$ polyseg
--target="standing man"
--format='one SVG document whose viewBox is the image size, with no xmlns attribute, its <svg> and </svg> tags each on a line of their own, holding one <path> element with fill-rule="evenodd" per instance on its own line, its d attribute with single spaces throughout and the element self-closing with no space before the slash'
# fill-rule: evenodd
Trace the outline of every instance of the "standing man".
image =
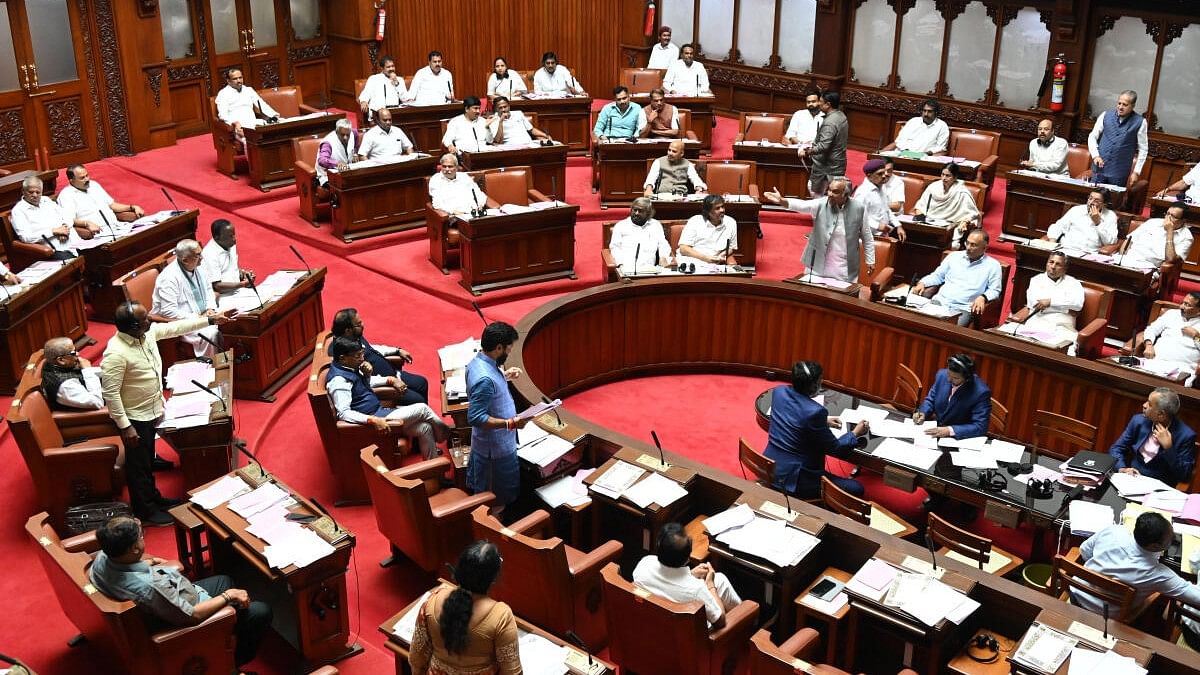
<svg viewBox="0 0 1200 675">
<path fill-rule="evenodd" d="M 829 181 L 827 196 L 808 200 L 784 199 L 776 189 L 764 193 L 765 200 L 776 205 L 784 205 L 790 210 L 813 216 L 813 229 L 802 256 L 802 263 L 812 272 L 824 277 L 852 283 L 859 279 L 859 251 L 861 247 L 865 257 L 868 275 L 873 274 L 875 265 L 875 247 L 871 229 L 865 218 L 866 210 L 862 202 L 850 198 L 852 184 L 848 178 L 840 176 Z"/>
<path fill-rule="evenodd" d="M 701 214 L 692 216 L 686 223 L 679 240 L 676 258 L 678 263 L 704 263 L 720 265 L 737 265 L 735 254 L 738 247 L 736 221 L 725 214 L 725 200 L 720 195 L 708 194 L 702 201 Z"/>
<path fill-rule="evenodd" d="M 894 234 L 901 241 L 906 241 L 906 233 L 892 206 L 898 200 L 902 206 L 904 197 L 902 181 L 896 180 L 900 187 L 898 196 L 889 183 L 890 174 L 887 163 L 880 159 L 871 159 L 864 164 L 863 169 L 866 179 L 854 192 L 853 198 L 861 202 L 866 210 L 865 219 L 873 234 L 883 236 Z"/>
<path fill-rule="evenodd" d="M 22 198 L 12 207 L 10 218 L 14 233 L 18 239 L 25 243 L 46 244 L 52 248 L 51 258 L 55 260 L 69 260 L 77 256 L 83 233 L 90 239 L 92 235 L 85 227 L 82 232 L 75 228 L 54 201 L 42 194 L 43 182 L 36 176 L 29 176 L 22 181 Z"/>
<path fill-rule="evenodd" d="M 196 317 L 210 317 L 216 315 L 217 303 L 212 284 L 201 267 L 203 257 L 201 246 L 196 240 L 183 239 L 175 247 L 175 260 L 163 268 L 155 282 L 153 293 L 152 314 L 174 320 Z M 196 357 L 211 357 L 217 350 L 213 343 L 219 344 L 220 334 L 215 324 L 196 331 L 187 331 L 182 340 L 192 346 Z"/>
<path fill-rule="evenodd" d="M 665 103 L 665 92 L 660 88 L 655 88 L 650 93 L 650 102 L 648 107 L 643 109 L 647 123 L 640 133 L 641 137 L 681 139 L 683 131 L 679 126 L 678 112 L 675 106 Z"/>
<path fill-rule="evenodd" d="M 814 141 L 818 130 L 824 118 L 824 114 L 821 110 L 821 97 L 815 93 L 811 93 L 806 96 L 805 108 L 797 111 L 793 115 L 784 136 L 785 143 L 795 145 L 809 145 Z"/>
<path fill-rule="evenodd" d="M 243 75 L 240 68 L 234 67 L 226 71 L 226 85 L 218 94 L 215 101 L 219 119 L 232 127 L 235 138 L 244 144 L 245 140 L 243 127 L 256 127 L 265 121 L 277 122 L 281 116 L 255 92 L 253 88 L 244 85 Z"/>
<path fill-rule="evenodd" d="M 66 171 L 69 183 L 57 196 L 58 205 L 65 218 L 71 221 L 76 228 L 85 229 L 94 235 L 103 231 L 115 238 L 115 233 L 111 228 L 119 221 L 131 221 L 143 216 L 144 212 L 141 207 L 131 204 L 117 203 L 98 182 L 91 180 L 87 169 L 81 164 L 75 164 L 68 167 Z"/>
<path fill-rule="evenodd" d="M 949 129 L 946 123 L 939 118 L 940 104 L 934 99 L 928 99 L 922 107 L 920 116 L 912 118 L 904 124 L 894 142 L 883 148 L 883 150 L 893 150 L 921 152 L 929 154 L 943 153 L 948 147 Z"/>
<path fill-rule="evenodd" d="M 1112 247 L 1116 244 L 1118 233 L 1116 213 L 1109 208 L 1110 194 L 1105 188 L 1099 188 L 1089 193 L 1086 204 L 1074 206 L 1049 227 L 1043 239 L 1055 242 L 1065 249 L 1093 253 L 1099 252 L 1104 247 Z"/>
<path fill-rule="evenodd" d="M 204 328 L 228 323 L 237 313 L 236 309 L 206 316 L 195 316 L 168 323 L 151 323 L 147 309 L 135 300 L 117 306 L 114 319 L 118 331 L 109 341 L 103 354 L 101 379 L 104 402 L 124 441 L 126 452 L 125 471 L 133 512 L 143 523 L 154 526 L 170 525 L 174 519 L 163 509 L 180 504 L 181 500 L 165 498 L 157 489 L 152 472 L 156 430 L 164 411 L 162 382 L 163 372 L 157 341 L 171 337 L 182 336 Z"/>
<path fill-rule="evenodd" d="M 211 284 L 215 294 L 229 294 L 240 288 L 248 287 L 254 284 L 255 276 L 251 270 L 240 269 L 236 244 L 236 233 L 233 223 L 225 219 L 216 219 L 211 226 L 212 239 L 202 249 L 202 268 L 207 279 Z"/>
<path fill-rule="evenodd" d="M 1048 174 L 1063 175 L 1070 175 L 1067 162 L 1068 146 L 1066 139 L 1058 137 L 1054 134 L 1053 120 L 1047 118 L 1040 121 L 1037 128 L 1037 136 L 1028 144 L 1028 159 L 1018 162 L 1021 167 L 1030 170 Z"/>
<path fill-rule="evenodd" d="M 932 299 L 934 303 L 960 313 L 958 324 L 965 327 L 972 324 L 984 311 L 987 303 L 997 299 L 1003 291 L 1001 283 L 1001 268 L 999 262 L 986 254 L 989 237 L 984 230 L 977 228 L 969 232 L 965 241 L 965 250 L 953 252 L 945 256 L 935 271 L 922 278 L 911 292 L 921 296 L 927 286 L 939 286 L 938 292 Z"/>
<path fill-rule="evenodd" d="M 528 419 L 517 420 L 515 405 L 507 383 L 520 377 L 523 371 L 516 367 L 503 368 L 506 360 L 519 336 L 515 328 L 505 322 L 493 322 L 485 327 L 481 337 L 481 350 L 468 365 L 466 371 L 466 382 L 468 393 L 468 421 L 471 427 L 471 461 L 468 468 L 467 485 L 472 494 L 490 490 L 496 497 L 493 513 L 498 515 L 519 496 L 519 462 L 516 450 L 516 430 L 528 424 Z"/>
<path fill-rule="evenodd" d="M 666 240 L 662 223 L 653 217 L 654 212 L 651 200 L 646 197 L 638 197 L 632 203 L 628 217 L 614 224 L 608 247 L 613 259 L 620 268 L 628 273 L 634 273 L 638 270 L 658 266 L 669 266 L 671 258 L 670 244 Z"/>
<path fill-rule="evenodd" d="M 454 91 L 452 74 L 442 66 L 442 54 L 438 51 L 431 51 L 428 56 L 428 65 L 418 70 L 412 78 L 407 100 L 418 106 L 429 105 L 437 105 L 454 101 Z"/>
<path fill-rule="evenodd" d="M 640 136 L 646 125 L 646 117 L 641 107 L 632 103 L 628 89 L 623 85 L 613 88 L 614 101 L 604 106 L 597 117 L 597 121 L 592 134 L 602 142 L 610 138 L 634 138 Z"/>
<path fill-rule="evenodd" d="M 1135 475 L 1145 475 L 1162 481 L 1170 486 L 1190 480 L 1195 464 L 1195 432 L 1178 417 L 1180 402 L 1178 394 L 1168 387 L 1160 387 L 1153 390 L 1143 404 L 1141 413 L 1131 418 L 1122 434 L 1108 451 L 1116 460 L 1116 467 L 1120 472 Z"/>
<path fill-rule="evenodd" d="M 345 308 L 335 313 L 331 326 L 331 334 L 335 337 L 344 337 L 356 341 L 364 351 L 364 358 L 369 367 L 365 369 L 369 376 L 398 377 L 400 382 L 395 386 L 401 393 L 401 397 L 396 401 L 400 405 L 408 405 L 416 403 L 428 403 L 428 380 L 423 376 L 403 370 L 403 366 L 413 362 L 412 353 L 400 347 L 369 342 L 364 336 L 364 322 L 355 308 Z M 394 356 L 399 357 L 402 363 L 399 367 L 387 358 Z"/>
<path fill-rule="evenodd" d="M 672 30 L 669 26 L 660 26 L 658 34 L 658 42 L 652 47 L 647 66 L 648 69 L 666 69 L 678 59 L 681 50 L 671 42 Z"/>
<path fill-rule="evenodd" d="M 697 96 L 710 91 L 710 83 L 705 66 L 701 63 L 695 61 L 695 47 L 689 44 L 682 47 L 680 51 L 680 59 L 671 63 L 664 77 L 663 86 L 670 94 L 682 96 Z"/>
<path fill-rule="evenodd" d="M 678 195 L 707 191 L 707 186 L 698 175 L 692 162 L 684 157 L 684 141 L 676 139 L 669 143 L 666 157 L 659 158 L 653 162 L 644 182 L 644 197 L 652 197 L 656 194 Z"/>
<path fill-rule="evenodd" d="M 338 120 L 333 131 L 326 135 L 320 143 L 315 170 L 315 176 L 320 190 L 328 190 L 328 170 L 344 171 L 355 159 L 356 139 L 350 120 L 343 118 Z"/>
<path fill-rule="evenodd" d="M 392 115 L 390 109 L 384 108 L 376 112 L 377 124 L 363 135 L 356 157 L 356 161 L 361 161 L 365 159 L 386 158 L 406 154 L 413 154 L 415 149 L 412 143 L 402 130 L 392 125 Z"/>
<path fill-rule="evenodd" d="M 1167 211 L 1164 217 L 1148 219 L 1128 235 L 1121 248 L 1121 256 L 1119 261 L 1122 266 L 1140 269 L 1156 269 L 1165 262 L 1183 259 L 1187 256 L 1193 241 L 1193 236 L 1183 220 L 1184 214 L 1184 206 L 1174 203 Z"/>
<path fill-rule="evenodd" d="M 800 158 L 811 157 L 812 163 L 810 171 L 809 190 L 812 195 L 824 195 L 831 177 L 845 175 L 847 163 L 848 119 L 840 109 L 840 95 L 836 92 L 824 92 L 821 97 L 821 109 L 825 116 L 810 147 L 802 147 L 797 151 Z"/>
<path fill-rule="evenodd" d="M 1083 306 L 1085 298 L 1084 288 L 1076 278 L 1066 274 L 1068 263 L 1067 255 L 1059 249 L 1048 255 L 1045 271 L 1031 279 L 1026 292 L 1026 307 L 1031 311 L 1023 325 L 1028 329 L 1048 333 L 1058 340 L 1069 340 L 1072 344 L 1068 354 L 1074 354 L 1074 344 L 1077 337 L 1076 316 Z"/>
<path fill-rule="evenodd" d="M 1137 92 L 1127 89 L 1118 96 L 1116 107 L 1106 111 L 1097 119 L 1088 139 L 1089 151 L 1093 159 L 1092 179 L 1096 182 L 1124 187 L 1138 181 L 1148 154 L 1148 124 L 1144 116 L 1134 112 L 1133 108 L 1137 100 Z"/>
<path fill-rule="evenodd" d="M 402 101 L 408 97 L 408 90 L 402 77 L 396 72 L 395 61 L 392 57 L 384 55 L 379 60 L 380 70 L 367 79 L 358 100 L 360 104 L 361 111 L 365 114 L 372 115 L 383 107 L 399 107 Z"/>
<path fill-rule="evenodd" d="M 558 95 L 586 96 L 586 92 L 582 89 L 567 67 L 559 66 L 557 55 L 553 52 L 545 52 L 542 58 L 543 67 L 535 72 L 533 80 L 534 91 Z"/>
<path fill-rule="evenodd" d="M 495 113 L 487 124 L 494 145 L 500 145 L 518 143 L 529 143 L 534 138 L 541 140 L 552 140 L 549 135 L 534 127 L 521 110 L 511 110 L 511 104 L 508 98 L 504 96 L 496 96 L 493 100 Z"/>
<path fill-rule="evenodd" d="M 487 123 L 480 114 L 481 106 L 481 100 L 474 96 L 466 96 L 463 102 L 463 114 L 453 118 L 447 123 L 447 130 L 441 141 L 443 146 L 451 153 L 456 155 L 461 152 L 477 152 L 492 142 L 492 134 Z"/>
</svg>

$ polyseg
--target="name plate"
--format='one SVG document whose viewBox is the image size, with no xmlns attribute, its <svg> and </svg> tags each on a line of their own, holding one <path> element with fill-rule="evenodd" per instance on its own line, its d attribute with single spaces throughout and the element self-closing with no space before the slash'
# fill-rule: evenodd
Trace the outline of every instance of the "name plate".
<svg viewBox="0 0 1200 675">
<path fill-rule="evenodd" d="M 770 501 L 764 501 L 760 508 L 762 512 L 788 522 L 793 522 L 800 513 L 789 510 L 786 506 L 780 505 Z"/>
<path fill-rule="evenodd" d="M 1068 628 L 1067 632 L 1083 640 L 1098 646 L 1111 650 L 1117 642 L 1117 638 L 1111 635 L 1106 638 L 1103 631 L 1077 621 L 1073 621 Z"/>
<path fill-rule="evenodd" d="M 883 480 L 884 484 L 910 493 L 914 492 L 916 488 L 916 473 L 890 465 L 886 465 L 883 470 Z"/>
<path fill-rule="evenodd" d="M 672 465 L 660 461 L 659 459 L 648 454 L 643 453 L 636 459 L 636 463 L 640 464 L 652 470 L 659 472 L 664 472 L 670 469 Z"/>
<path fill-rule="evenodd" d="M 985 505 L 984 510 L 984 515 L 986 519 L 992 522 L 1005 527 L 1014 528 L 1018 525 L 1021 513 L 1020 510 L 1010 505 L 996 501 L 988 500 Z"/>
<path fill-rule="evenodd" d="M 568 671 L 574 675 L 600 675 L 606 672 L 606 667 L 601 662 L 593 660 L 589 655 L 572 648 L 568 648 L 568 652 L 564 662 L 568 669 Z"/>
<path fill-rule="evenodd" d="M 323 515 L 308 524 L 308 527 L 318 534 L 319 536 L 331 545 L 336 544 L 350 536 L 350 532 L 340 527 L 328 516 Z"/>
</svg>

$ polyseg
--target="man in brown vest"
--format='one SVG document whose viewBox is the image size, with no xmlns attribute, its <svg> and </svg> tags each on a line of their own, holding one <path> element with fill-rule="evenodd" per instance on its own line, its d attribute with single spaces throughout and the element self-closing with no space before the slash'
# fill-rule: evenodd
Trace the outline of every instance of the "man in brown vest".
<svg viewBox="0 0 1200 675">
<path fill-rule="evenodd" d="M 706 191 L 707 187 L 697 173 L 692 162 L 684 157 L 684 141 L 676 139 L 670 142 L 666 156 L 658 159 L 652 164 L 644 183 L 644 195 L 652 198 L 655 194 L 680 195 Z"/>
<path fill-rule="evenodd" d="M 641 136 L 657 139 L 682 137 L 682 131 L 679 127 L 677 108 L 665 102 L 665 93 L 663 89 L 657 88 L 650 91 L 650 105 L 644 109 L 647 124 L 642 131 Z"/>
</svg>

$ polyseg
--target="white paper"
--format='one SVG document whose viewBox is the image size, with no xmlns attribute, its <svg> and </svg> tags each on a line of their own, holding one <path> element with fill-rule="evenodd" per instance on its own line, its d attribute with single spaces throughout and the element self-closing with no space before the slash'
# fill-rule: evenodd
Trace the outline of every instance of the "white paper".
<svg viewBox="0 0 1200 675">
<path fill-rule="evenodd" d="M 573 506 L 578 506 L 591 502 L 591 498 L 586 495 L 586 489 L 580 492 L 580 483 L 570 476 L 565 476 L 554 481 L 535 489 L 538 495 L 550 508 L 557 508 L 562 505 Z"/>
<path fill-rule="evenodd" d="M 558 645 L 537 634 L 522 631 L 519 636 L 518 643 L 519 657 L 523 673 L 530 675 L 565 675 L 569 670 L 566 664 L 566 659 L 569 651 L 566 646 Z"/>
<path fill-rule="evenodd" d="M 1084 501 L 1078 499 L 1071 502 L 1069 506 L 1069 517 L 1072 534 L 1087 535 L 1094 534 L 1115 523 L 1116 515 L 1112 507 L 1108 505 Z"/>
<path fill-rule="evenodd" d="M 1110 481 L 1122 497 L 1127 497 L 1147 495 L 1153 492 L 1173 490 L 1172 487 L 1155 478 L 1141 474 L 1135 475 L 1119 472 L 1114 472 L 1110 477 Z"/>
<path fill-rule="evenodd" d="M 936 426 L 935 421 L 926 421 L 919 425 L 914 423 L 910 417 L 902 420 L 883 419 L 872 422 L 870 431 L 874 435 L 891 438 L 901 438 L 912 439 L 918 436 L 926 435 L 925 431 Z"/>
<path fill-rule="evenodd" d="M 602 475 L 592 483 L 592 489 L 600 489 L 602 493 L 617 498 L 644 474 L 646 470 L 623 461 L 619 460 Z"/>
<path fill-rule="evenodd" d="M 1106 637 L 1104 632 L 1091 626 L 1078 621 L 1072 621 L 1067 630 L 1067 632 L 1073 636 L 1100 646 L 1110 649 L 1116 644 L 1116 638 L 1110 634 Z"/>
<path fill-rule="evenodd" d="M 949 452 L 953 465 L 958 467 L 978 469 L 994 469 L 998 468 L 996 461 L 982 452 L 968 451 Z"/>
<path fill-rule="evenodd" d="M 713 536 L 717 536 L 728 530 L 745 525 L 755 518 L 754 510 L 747 503 L 742 503 L 730 508 L 723 512 L 706 518 L 703 522 L 706 531 Z"/>
<path fill-rule="evenodd" d="M 1093 675 L 1098 672 L 1107 675 L 1145 675 L 1147 670 L 1140 667 L 1132 657 L 1123 656 L 1111 651 L 1099 652 L 1076 646 L 1072 651 L 1068 667 L 1068 675 Z"/>
<path fill-rule="evenodd" d="M 801 595 L 800 602 L 803 604 L 827 615 L 831 615 L 835 614 L 848 603 L 848 595 L 844 592 L 839 592 L 833 599 L 826 601 L 815 597 L 810 594 Z"/>
<path fill-rule="evenodd" d="M 466 367 L 481 348 L 480 341 L 472 336 L 462 342 L 448 345 L 439 349 L 438 353 L 441 365 L 442 371 L 450 371 Z"/>
<path fill-rule="evenodd" d="M 540 440 L 548 436 L 550 432 L 535 423 L 532 423 L 516 430 L 518 448 L 523 447 Z"/>
<path fill-rule="evenodd" d="M 988 438 L 985 436 L 978 436 L 963 439 L 948 437 L 939 439 L 939 445 L 943 447 L 953 447 L 968 450 L 983 451 L 988 444 Z"/>
<path fill-rule="evenodd" d="M 420 608 L 424 606 L 431 594 L 428 590 L 420 598 L 400 620 L 393 626 L 393 634 L 399 637 L 407 643 L 411 645 L 413 635 L 415 631 L 415 627 L 416 621 L 419 615 Z"/>
<path fill-rule="evenodd" d="M 1020 463 L 1023 459 L 1025 448 L 1023 445 L 993 438 L 989 440 L 983 452 L 999 462 L 1012 463 Z"/>
<path fill-rule="evenodd" d="M 208 487 L 195 493 L 190 497 L 189 501 L 205 509 L 210 510 L 235 497 L 250 491 L 250 486 L 237 476 L 226 475 Z"/>
<path fill-rule="evenodd" d="M 545 413 L 556 409 L 562 405 L 562 402 L 559 398 L 549 402 L 539 402 L 532 405 L 516 415 L 515 419 L 519 420 L 528 419 L 533 419 Z"/>
<path fill-rule="evenodd" d="M 894 438 L 887 438 L 875 448 L 873 455 L 885 460 L 918 468 L 927 471 L 931 470 L 941 456 L 941 451 L 924 448 L 920 448 L 910 443 Z"/>
<path fill-rule="evenodd" d="M 242 517 L 248 519 L 255 514 L 291 497 L 273 482 L 267 482 L 247 494 L 238 497 L 230 502 L 229 508 Z"/>
<path fill-rule="evenodd" d="M 636 483 L 624 491 L 623 496 L 631 501 L 640 508 L 645 509 L 652 503 L 656 503 L 662 507 L 668 506 L 679 499 L 687 495 L 687 491 L 676 482 L 658 473 L 652 472 L 644 479 Z"/>
<path fill-rule="evenodd" d="M 1013 657 L 1014 660 L 1043 672 L 1055 672 L 1070 655 L 1072 649 L 1079 643 L 1076 639 L 1042 624 L 1034 623 L 1018 647 Z"/>
<path fill-rule="evenodd" d="M 717 537 L 717 540 L 737 550 L 763 558 L 780 567 L 788 567 L 796 564 L 806 556 L 819 542 L 817 538 L 794 527 L 790 527 L 783 521 L 756 516 L 753 520 L 745 525 L 725 532 Z"/>
<path fill-rule="evenodd" d="M 520 458 L 542 467 L 546 467 L 563 456 L 574 448 L 574 444 L 570 441 L 554 435 L 546 435 L 539 439 L 519 448 L 518 453 Z"/>
<path fill-rule="evenodd" d="M 887 419 L 892 412 L 885 409 L 859 405 L 859 407 L 843 410 L 838 416 L 841 420 L 848 430 L 862 420 L 866 420 L 872 425 Z"/>
</svg>

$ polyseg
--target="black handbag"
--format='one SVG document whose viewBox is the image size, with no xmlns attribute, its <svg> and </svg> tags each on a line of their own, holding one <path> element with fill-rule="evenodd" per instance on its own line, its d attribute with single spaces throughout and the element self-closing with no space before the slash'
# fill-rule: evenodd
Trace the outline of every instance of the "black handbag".
<svg viewBox="0 0 1200 675">
<path fill-rule="evenodd" d="M 123 502 L 97 502 L 69 507 L 66 511 L 64 518 L 66 533 L 68 537 L 74 536 L 98 529 L 102 525 L 110 519 L 117 516 L 133 516 L 130 506 Z"/>
</svg>

